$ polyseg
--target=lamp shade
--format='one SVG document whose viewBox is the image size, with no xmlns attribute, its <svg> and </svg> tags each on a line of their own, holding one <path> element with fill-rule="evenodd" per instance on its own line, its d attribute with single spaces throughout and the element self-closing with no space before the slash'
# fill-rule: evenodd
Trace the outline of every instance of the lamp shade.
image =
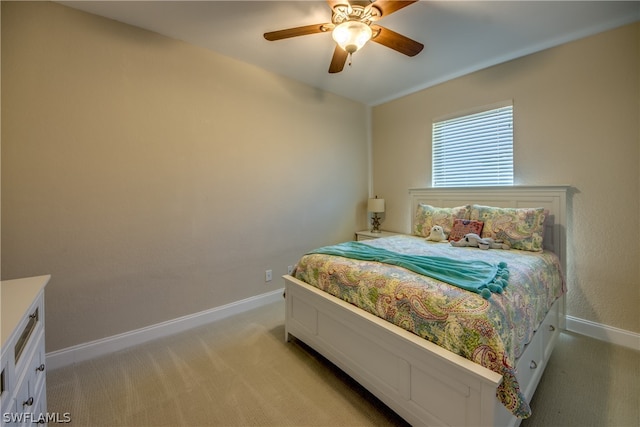
<svg viewBox="0 0 640 427">
<path fill-rule="evenodd" d="M 385 203 L 384 199 L 376 198 L 370 198 L 368 201 L 368 211 L 370 212 L 377 213 L 381 213 L 385 211 Z"/>
<path fill-rule="evenodd" d="M 332 33 L 333 38 L 339 46 L 347 52 L 352 54 L 364 46 L 364 45 L 372 36 L 372 29 L 367 25 L 358 21 L 346 21 L 335 27 Z"/>
</svg>

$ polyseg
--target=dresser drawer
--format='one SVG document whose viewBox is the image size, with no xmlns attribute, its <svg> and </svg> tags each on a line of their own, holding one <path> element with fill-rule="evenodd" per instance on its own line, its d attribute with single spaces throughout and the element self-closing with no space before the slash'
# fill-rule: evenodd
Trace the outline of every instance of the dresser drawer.
<svg viewBox="0 0 640 427">
<path fill-rule="evenodd" d="M 20 384 L 20 386 L 16 395 L 16 401 L 18 412 L 33 412 L 33 407 L 35 402 L 35 398 L 33 394 L 33 390 L 29 390 L 33 388 L 26 377 Z"/>
<path fill-rule="evenodd" d="M 33 426 L 35 422 L 37 426 L 37 424 L 46 424 L 47 418 L 46 390 L 45 384 L 40 382 L 40 386 L 36 388 L 34 408 L 34 415 L 35 417 L 33 421 L 32 419 L 31 426 Z"/>
<path fill-rule="evenodd" d="M 15 411 L 15 403 L 12 399 L 12 395 L 15 391 L 12 387 L 15 383 L 13 364 L 9 364 L 8 358 L 3 353 L 0 359 L 2 364 L 0 367 L 0 408 L 2 415 L 6 412 Z"/>
<path fill-rule="evenodd" d="M 28 370 L 34 363 L 33 357 L 35 353 L 39 351 L 39 347 L 44 343 L 44 339 L 43 335 L 44 331 L 42 314 L 44 314 L 43 299 L 39 299 L 30 313 L 25 319 L 24 323 L 19 330 L 22 331 L 20 335 L 18 335 L 15 343 L 13 343 L 13 356 L 15 359 L 15 368 L 16 372 L 20 372 L 24 370 Z M 38 356 L 38 361 L 41 360 L 41 356 Z"/>
<path fill-rule="evenodd" d="M 46 382 L 46 367 L 45 363 L 46 359 L 45 349 L 44 330 L 42 330 L 41 333 L 42 337 L 38 341 L 36 349 L 31 365 L 26 369 L 31 369 L 32 379 L 33 377 L 36 390 L 43 388 L 45 388 Z"/>
<path fill-rule="evenodd" d="M 376 239 L 378 237 L 373 237 L 365 235 L 359 234 L 357 234 L 356 237 L 357 241 L 361 241 L 370 240 Z"/>
<path fill-rule="evenodd" d="M 25 350 L 20 360 L 21 368 L 18 372 L 22 373 L 18 380 L 19 387 L 16 396 L 17 412 L 30 413 L 33 417 L 37 418 L 41 412 L 42 405 L 39 399 L 42 391 L 45 387 L 45 369 L 42 362 L 44 355 L 44 346 L 43 331 L 40 329 L 39 333 L 33 337 L 33 340 Z M 32 423 L 31 420 L 27 420 L 28 425 Z"/>
</svg>

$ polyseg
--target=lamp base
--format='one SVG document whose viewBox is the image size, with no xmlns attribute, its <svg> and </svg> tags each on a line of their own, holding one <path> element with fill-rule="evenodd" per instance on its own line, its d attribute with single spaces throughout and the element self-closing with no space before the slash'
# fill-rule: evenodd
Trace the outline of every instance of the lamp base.
<svg viewBox="0 0 640 427">
<path fill-rule="evenodd" d="M 377 213 L 374 213 L 373 217 L 371 218 L 372 226 L 371 232 L 374 233 L 379 233 L 382 231 L 379 229 L 380 223 L 380 218 L 379 218 Z"/>
</svg>

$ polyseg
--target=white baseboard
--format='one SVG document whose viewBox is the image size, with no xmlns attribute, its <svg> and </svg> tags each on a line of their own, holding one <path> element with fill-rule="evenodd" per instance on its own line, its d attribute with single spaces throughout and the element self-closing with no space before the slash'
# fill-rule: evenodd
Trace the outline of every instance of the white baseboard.
<svg viewBox="0 0 640 427">
<path fill-rule="evenodd" d="M 47 369 L 51 370 L 62 367 L 117 351 L 155 339 L 167 336 L 222 319 L 281 299 L 284 288 L 235 302 L 225 305 L 135 330 L 58 350 L 46 354 Z"/>
<path fill-rule="evenodd" d="M 614 344 L 621 345 L 635 350 L 640 351 L 640 334 L 617 328 L 578 318 L 566 315 L 566 330 L 587 336 Z"/>
</svg>

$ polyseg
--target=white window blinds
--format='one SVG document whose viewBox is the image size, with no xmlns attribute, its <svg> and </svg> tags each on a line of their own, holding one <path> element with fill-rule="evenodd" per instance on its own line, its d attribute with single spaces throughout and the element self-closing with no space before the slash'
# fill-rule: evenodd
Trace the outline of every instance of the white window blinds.
<svg viewBox="0 0 640 427">
<path fill-rule="evenodd" d="M 445 120 L 434 122 L 432 139 L 433 145 L 433 177 L 432 186 L 437 187 L 487 186 L 513 185 L 513 106 L 509 105 L 472 114 Z"/>
</svg>

